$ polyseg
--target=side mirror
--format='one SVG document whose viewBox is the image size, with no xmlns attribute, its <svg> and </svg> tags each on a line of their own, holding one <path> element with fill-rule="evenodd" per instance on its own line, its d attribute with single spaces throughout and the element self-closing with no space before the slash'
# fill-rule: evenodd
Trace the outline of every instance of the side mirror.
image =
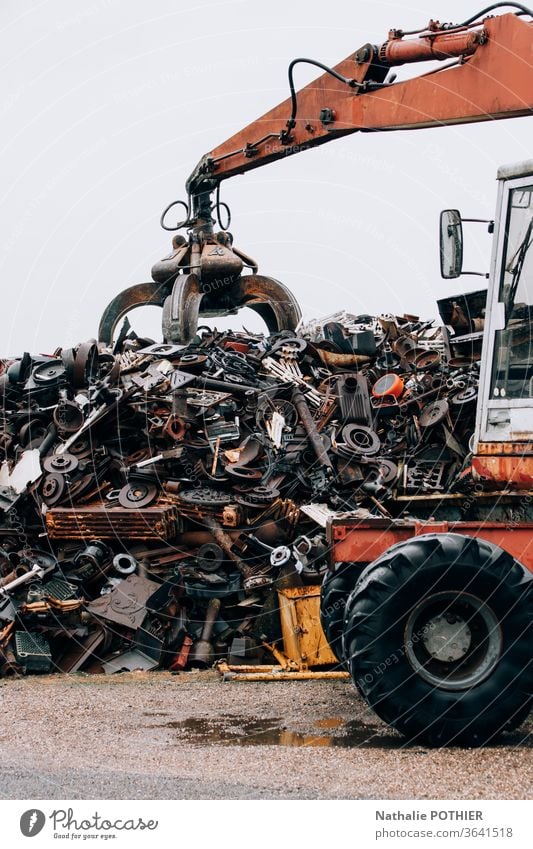
<svg viewBox="0 0 533 849">
<path fill-rule="evenodd" d="M 446 279 L 456 278 L 460 276 L 462 271 L 463 255 L 463 237 L 461 216 L 459 210 L 443 210 L 440 215 L 440 262 L 441 276 Z"/>
</svg>

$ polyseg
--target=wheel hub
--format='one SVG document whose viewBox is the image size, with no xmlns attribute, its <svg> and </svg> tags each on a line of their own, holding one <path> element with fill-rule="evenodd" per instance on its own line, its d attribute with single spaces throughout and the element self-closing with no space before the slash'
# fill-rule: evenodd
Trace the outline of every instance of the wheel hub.
<svg viewBox="0 0 533 849">
<path fill-rule="evenodd" d="M 472 643 L 472 634 L 468 625 L 463 619 L 452 614 L 436 615 L 428 622 L 426 630 L 422 637 L 422 641 L 429 655 L 437 660 L 445 662 L 457 661 L 467 653 Z"/>
<path fill-rule="evenodd" d="M 445 690 L 465 690 L 477 685 L 490 675 L 499 661 L 502 651 L 502 636 L 497 617 L 489 606 L 476 596 L 458 591 L 446 591 L 428 596 L 420 601 L 412 610 L 406 622 L 404 637 L 405 653 L 413 670 L 424 680 L 436 687 Z"/>
</svg>

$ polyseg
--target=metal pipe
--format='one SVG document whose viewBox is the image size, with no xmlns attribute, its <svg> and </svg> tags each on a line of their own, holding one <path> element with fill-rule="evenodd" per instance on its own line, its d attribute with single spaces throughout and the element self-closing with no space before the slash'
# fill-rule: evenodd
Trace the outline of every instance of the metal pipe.
<svg viewBox="0 0 533 849">
<path fill-rule="evenodd" d="M 48 428 L 46 433 L 38 449 L 41 456 L 45 455 L 48 451 L 54 444 L 57 438 L 58 431 L 55 424 L 51 424 Z"/>
<path fill-rule="evenodd" d="M 233 551 L 233 540 L 222 528 L 214 518 L 210 516 L 205 516 L 203 520 L 209 529 L 213 537 L 230 559 L 234 562 L 241 573 L 244 579 L 250 578 L 254 575 L 254 571 Z"/>
<path fill-rule="evenodd" d="M 318 671 L 296 672 L 276 672 L 268 673 L 264 672 L 254 673 L 242 673 L 230 671 L 225 672 L 221 669 L 224 681 L 240 681 L 244 682 L 265 681 L 275 682 L 280 681 L 308 680 L 327 679 L 346 679 L 350 677 L 348 672 Z"/>
<path fill-rule="evenodd" d="M 220 599 L 214 598 L 209 601 L 203 627 L 200 638 L 193 646 L 187 659 L 191 665 L 200 665 L 204 667 L 210 667 L 214 660 L 214 651 L 211 642 L 214 626 L 219 614 L 221 605 Z"/>
<path fill-rule="evenodd" d="M 205 544 L 212 542 L 212 533 L 205 531 L 187 531 L 179 535 L 179 544 L 189 548 L 193 548 Z M 234 536 L 236 539 L 241 533 L 241 531 L 225 531 L 226 535 L 230 540 Z"/>
<path fill-rule="evenodd" d="M 35 563 L 29 571 L 11 581 L 0 588 L 0 592 L 2 595 L 6 594 L 18 586 L 28 582 L 35 578 L 40 578 L 49 571 L 52 569 L 48 568 L 46 569 Z"/>
<path fill-rule="evenodd" d="M 264 388 L 260 388 L 242 384 L 237 384 L 230 382 L 213 378 L 199 377 L 196 382 L 196 387 L 217 391 L 235 393 L 245 394 L 249 392 L 259 393 L 265 391 Z"/>
<path fill-rule="evenodd" d="M 333 465 L 324 445 L 322 438 L 317 429 L 316 424 L 310 411 L 304 396 L 300 389 L 296 388 L 292 391 L 292 400 L 297 410 L 303 425 L 306 431 L 315 454 L 321 466 L 328 470 L 329 475 L 334 475 L 334 470 Z"/>
<path fill-rule="evenodd" d="M 216 598 L 209 601 L 206 616 L 202 630 L 200 641 L 210 641 L 212 636 L 214 625 L 219 614 L 221 605 L 220 599 Z"/>
</svg>

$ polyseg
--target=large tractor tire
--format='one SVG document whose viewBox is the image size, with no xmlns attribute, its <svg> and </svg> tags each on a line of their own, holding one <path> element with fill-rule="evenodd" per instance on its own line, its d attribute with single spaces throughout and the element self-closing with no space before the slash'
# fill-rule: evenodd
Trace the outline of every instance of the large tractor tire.
<svg viewBox="0 0 533 849">
<path fill-rule="evenodd" d="M 342 663 L 344 659 L 342 653 L 342 640 L 346 602 L 352 591 L 360 574 L 360 564 L 344 563 L 338 566 L 334 572 L 327 571 L 322 584 L 320 602 L 320 615 L 322 627 L 330 647 L 338 660 Z"/>
<path fill-rule="evenodd" d="M 343 654 L 354 682 L 377 715 L 410 739 L 433 745 L 483 745 L 492 741 L 503 731 L 517 727 L 528 715 L 532 699 L 531 635 L 533 612 L 533 575 L 505 551 L 488 542 L 455 534 L 428 534 L 395 545 L 365 569 L 346 603 L 343 637 Z"/>
</svg>

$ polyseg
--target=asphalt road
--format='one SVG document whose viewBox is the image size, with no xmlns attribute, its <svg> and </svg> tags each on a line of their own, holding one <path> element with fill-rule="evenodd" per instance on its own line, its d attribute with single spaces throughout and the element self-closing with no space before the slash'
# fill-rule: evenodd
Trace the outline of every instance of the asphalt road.
<svg viewBox="0 0 533 849">
<path fill-rule="evenodd" d="M 0 746 L 0 798 L 96 799 L 314 799 L 318 798 L 383 799 L 515 799 L 530 798 L 532 784 L 531 721 L 497 745 L 481 749 L 431 749 L 405 743 L 400 736 L 383 725 L 363 703 L 349 682 L 329 681 L 263 683 L 222 683 L 215 672 L 196 674 L 136 673 L 111 676 L 57 675 L 0 682 Z"/>
</svg>

